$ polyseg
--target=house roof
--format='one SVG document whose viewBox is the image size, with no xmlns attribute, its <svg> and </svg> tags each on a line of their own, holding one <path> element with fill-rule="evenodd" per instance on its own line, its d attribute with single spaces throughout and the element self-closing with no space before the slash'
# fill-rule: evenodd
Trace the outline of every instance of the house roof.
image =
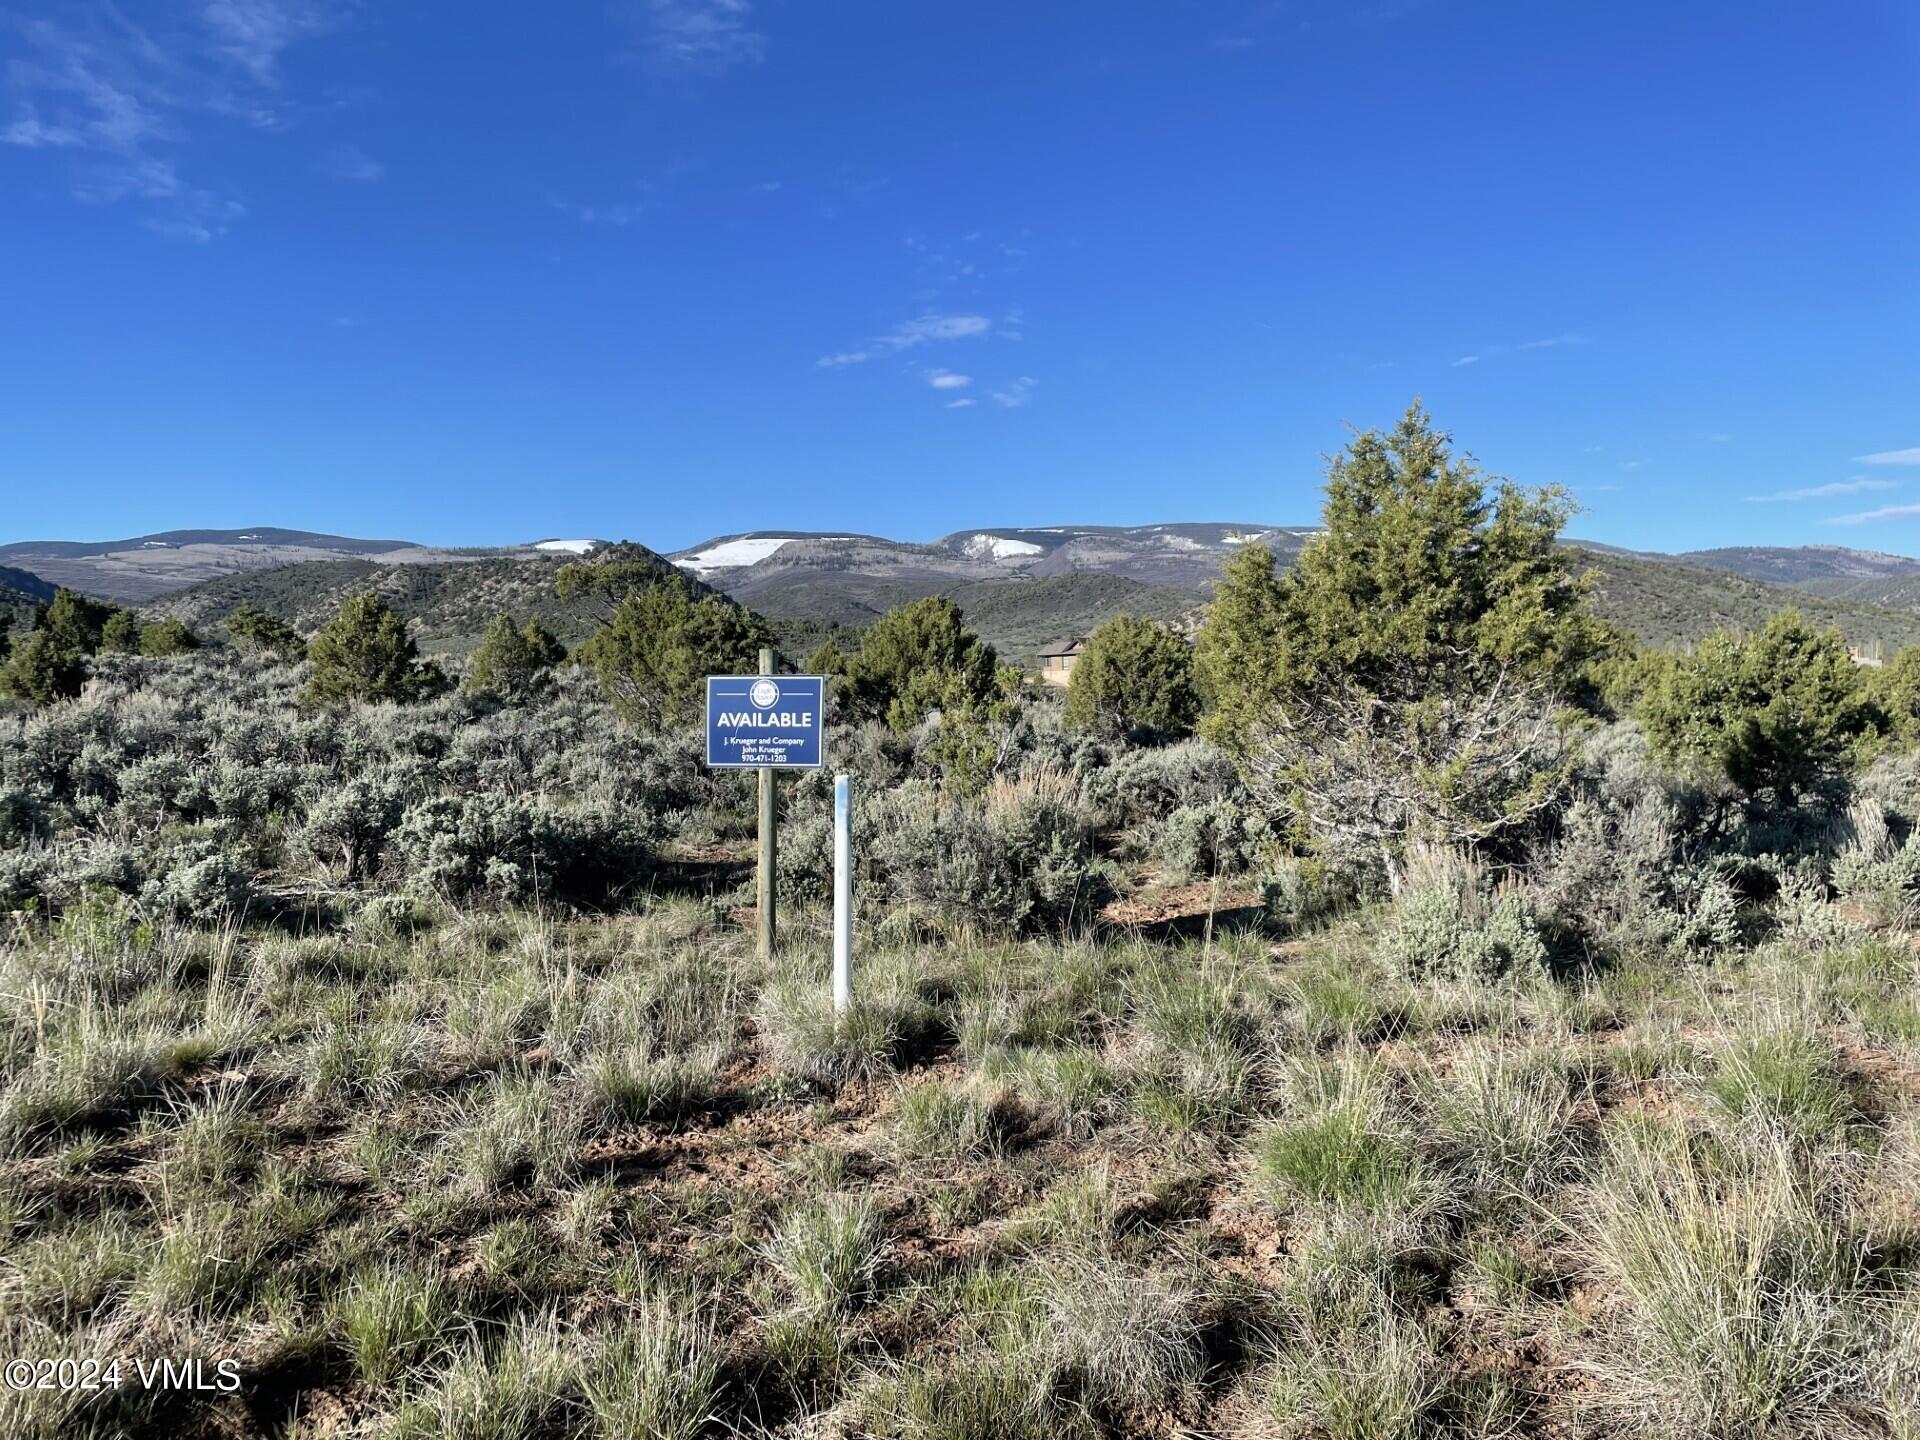
<svg viewBox="0 0 1920 1440">
<path fill-rule="evenodd" d="M 1083 650 L 1086 643 L 1085 637 L 1076 637 L 1041 647 L 1037 654 L 1043 658 L 1076 656 Z"/>
</svg>

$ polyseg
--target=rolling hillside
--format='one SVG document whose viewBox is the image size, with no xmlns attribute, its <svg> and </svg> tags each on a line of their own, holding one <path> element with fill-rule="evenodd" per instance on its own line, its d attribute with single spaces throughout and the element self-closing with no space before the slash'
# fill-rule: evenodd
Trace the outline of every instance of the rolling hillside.
<svg viewBox="0 0 1920 1440">
<path fill-rule="evenodd" d="M 363 539 L 268 527 L 245 530 L 187 529 L 95 542 L 27 540 L 0 545 L 0 564 L 25 569 L 49 582 L 122 603 L 141 603 L 197 583 L 249 570 L 273 568 L 299 562 L 393 555 L 421 549 L 408 541 Z"/>
<path fill-rule="evenodd" d="M 1121 576 L 1083 573 L 1029 580 L 995 580 L 979 582 L 946 592 L 961 608 L 972 628 L 993 644 L 1004 660 L 1033 666 L 1038 648 L 1052 641 L 1085 634 L 1116 614 L 1129 613 L 1170 622 L 1178 620 L 1206 602 L 1204 591 L 1171 586 L 1148 586 Z"/>
<path fill-rule="evenodd" d="M 670 558 L 776 622 L 799 643 L 835 625 L 861 627 L 896 605 L 928 593 L 951 595 L 968 613 L 971 624 L 1010 658 L 1026 659 L 1046 641 L 1081 633 L 1123 609 L 1172 619 L 1203 603 L 1227 558 L 1247 542 L 1266 543 L 1287 564 L 1315 532 L 1308 528 L 1211 524 L 1118 528 L 978 529 L 957 532 L 927 546 L 864 536 L 832 536 L 771 531 L 719 537 Z M 1920 641 L 1920 614 L 1868 602 L 1865 595 L 1828 596 L 1747 577 L 1730 568 L 1735 562 L 1813 584 L 1863 570 L 1876 575 L 1917 562 L 1830 547 L 1706 552 L 1720 559 L 1717 565 L 1599 545 L 1580 545 L 1600 574 L 1597 601 L 1599 612 L 1657 646 L 1691 645 L 1719 626 L 1753 630 L 1779 610 L 1796 606 L 1816 623 L 1835 626 L 1856 646 L 1889 650 Z M 1857 578 L 1845 582 L 1898 595 L 1907 581 Z"/>
<path fill-rule="evenodd" d="M 1920 572 L 1903 576 L 1893 576 L 1846 580 L 1836 578 L 1827 580 L 1809 580 L 1798 587 L 1832 599 L 1920 613 Z"/>
<path fill-rule="evenodd" d="M 600 556 L 639 555 L 694 584 L 712 587 L 768 617 L 796 657 L 836 628 L 862 628 L 889 609 L 923 595 L 946 594 L 960 604 L 974 627 L 1010 660 L 1030 663 L 1039 645 L 1083 633 L 1122 610 L 1175 620 L 1201 606 L 1227 557 L 1257 538 L 1290 562 L 1314 532 L 1305 527 L 1171 525 L 966 530 L 925 545 L 860 534 L 765 531 L 722 536 L 666 558 L 639 546 L 602 548 Z M 1720 626 L 1755 629 L 1776 611 L 1795 605 L 1817 623 L 1836 626 L 1855 647 L 1887 653 L 1920 641 L 1920 567 L 1920 562 L 1833 547 L 1701 552 L 1714 562 L 1583 545 L 1599 578 L 1597 605 L 1602 614 L 1658 646 L 1685 646 Z M 146 610 L 210 629 L 243 599 L 312 630 L 349 594 L 370 587 L 394 601 L 429 650 L 470 646 L 492 613 L 539 614 L 569 643 L 583 639 L 600 617 L 593 605 L 563 605 L 553 593 L 554 578 L 577 542 L 551 542 L 559 548 L 454 552 L 421 548 L 260 567 L 212 578 L 150 602 Z M 1745 576 L 1735 566 L 1793 578 L 1793 587 Z"/>
<path fill-rule="evenodd" d="M 1591 551 L 1592 568 L 1599 572 L 1596 607 L 1603 616 L 1627 628 L 1649 644 L 1668 648 L 1695 643 L 1716 628 L 1755 630 L 1780 609 L 1797 608 L 1813 623 L 1838 628 L 1853 647 L 1890 652 L 1920 641 L 1920 614 L 1844 599 L 1835 599 L 1665 559 L 1647 559 L 1621 552 Z"/>
<path fill-rule="evenodd" d="M 493 615 L 504 612 L 520 620 L 537 614 L 568 645 L 585 638 L 601 622 L 603 612 L 597 601 L 561 602 L 554 590 L 559 570 L 581 558 L 572 552 L 521 552 L 464 559 L 386 563 L 370 559 L 343 559 L 305 562 L 227 576 L 197 585 L 145 606 L 147 615 L 181 619 L 197 629 L 212 631 L 241 601 L 286 618 L 305 634 L 321 626 L 348 596 L 370 590 L 384 596 L 409 622 L 423 650 L 442 652 L 470 648 Z M 594 561 L 635 561 L 652 564 L 660 574 L 703 591 L 709 587 L 675 569 L 644 546 L 623 544 L 597 549 Z"/>
<path fill-rule="evenodd" d="M 1852 585 L 1920 575 L 1920 559 L 1879 552 L 1824 545 L 1790 547 L 1727 547 L 1686 552 L 1664 558 L 1703 568 L 1720 570 L 1763 582 L 1810 589 L 1818 593 L 1836 593 Z"/>
<path fill-rule="evenodd" d="M 57 587 L 36 574 L 9 566 L 0 566 L 0 607 L 10 608 L 36 605 L 51 600 Z"/>
</svg>

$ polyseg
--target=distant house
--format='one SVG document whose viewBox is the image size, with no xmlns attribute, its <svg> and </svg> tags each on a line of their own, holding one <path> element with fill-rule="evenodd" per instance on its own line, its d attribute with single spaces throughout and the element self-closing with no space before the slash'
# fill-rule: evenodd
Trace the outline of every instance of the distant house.
<svg viewBox="0 0 1920 1440">
<path fill-rule="evenodd" d="M 1041 677 L 1046 683 L 1062 686 L 1069 684 L 1072 668 L 1087 645 L 1086 637 L 1077 637 L 1042 647 L 1038 652 L 1041 669 Z"/>
</svg>

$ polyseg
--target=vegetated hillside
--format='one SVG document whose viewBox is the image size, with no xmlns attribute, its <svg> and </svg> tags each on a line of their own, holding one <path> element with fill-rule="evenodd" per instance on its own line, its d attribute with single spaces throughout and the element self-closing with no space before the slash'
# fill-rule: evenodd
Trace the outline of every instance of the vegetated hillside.
<svg viewBox="0 0 1920 1440">
<path fill-rule="evenodd" d="M 7 566 L 0 566 L 0 609 L 22 608 L 44 603 L 52 599 L 57 587 L 41 577 L 25 570 Z"/>
<path fill-rule="evenodd" d="M 151 616 L 181 619 L 197 629 L 210 630 L 243 601 L 286 619 L 306 634 L 324 624 L 347 596 L 368 591 L 379 593 L 407 620 L 423 649 L 443 653 L 471 648 L 492 616 L 505 612 L 519 621 L 537 615 L 568 645 L 585 638 L 604 619 L 604 606 L 593 600 L 562 602 L 554 587 L 561 568 L 581 560 L 572 553 L 521 553 L 429 562 L 383 564 L 369 559 L 313 561 L 224 577 L 180 591 L 146 607 Z M 602 548 L 585 564 L 622 560 L 649 564 L 662 576 L 705 593 L 709 588 L 641 545 L 622 544 Z"/>
<path fill-rule="evenodd" d="M 1600 572 L 1595 605 L 1600 615 L 1627 628 L 1648 644 L 1668 648 L 1690 646 L 1718 627 L 1757 631 L 1773 613 L 1796 607 L 1813 623 L 1837 628 L 1857 649 L 1878 646 L 1887 653 L 1920 641 L 1920 614 L 1843 599 L 1835 599 L 1666 560 L 1651 560 L 1616 552 L 1589 551 L 1592 568 Z"/>
<path fill-rule="evenodd" d="M 1895 609 L 1920 612 L 1920 571 L 1902 576 L 1884 576 L 1848 579 L 1838 577 L 1806 580 L 1796 587 L 1830 598 Z"/>
<path fill-rule="evenodd" d="M 979 582 L 946 592 L 960 607 L 970 628 L 992 643 L 1005 661 L 1032 666 L 1039 647 L 1054 641 L 1086 635 L 1103 622 L 1124 612 L 1170 622 L 1187 615 L 1206 602 L 1207 595 L 1198 589 L 1148 585 L 1117 575 L 1083 573 L 1028 580 L 1009 579 Z"/>
<path fill-rule="evenodd" d="M 927 594 L 949 594 L 966 611 L 971 625 L 1015 662 L 1028 662 L 1038 645 L 1084 632 L 1123 609 L 1171 620 L 1206 602 L 1211 585 L 1151 586 L 1127 576 L 1087 570 L 1043 578 L 959 579 L 933 564 L 912 567 L 890 553 L 871 571 L 865 563 L 884 542 L 862 542 L 842 553 L 845 568 L 828 568 L 802 549 L 790 563 L 777 559 L 788 547 L 746 569 L 711 571 L 712 582 L 775 622 L 789 651 L 801 653 L 831 626 L 864 627 L 890 608 Z M 1693 644 L 1718 627 L 1755 630 L 1780 610 L 1797 607 L 1814 623 L 1835 626 L 1856 646 L 1889 652 L 1920 640 L 1920 614 L 1747 579 L 1735 574 L 1619 550 L 1581 545 L 1592 567 L 1601 573 L 1595 604 L 1600 613 L 1654 645 L 1668 648 Z M 1304 539 L 1279 553 L 1283 566 L 1292 560 Z"/>
<path fill-rule="evenodd" d="M 1838 593 L 1828 587 L 1906 576 L 1920 576 L 1920 559 L 1886 553 L 1835 546 L 1816 545 L 1791 547 L 1722 547 L 1678 553 L 1670 558 L 1681 563 L 1723 571 L 1774 584 L 1816 589 L 1820 593 Z"/>
<path fill-rule="evenodd" d="M 140 603 L 196 583 L 252 569 L 269 568 L 304 561 L 393 556 L 422 550 L 409 541 L 354 538 L 270 527 L 241 530 L 187 529 L 105 541 L 18 541 L 0 547 L 0 562 L 23 568 L 57 584 L 124 603 Z"/>
</svg>

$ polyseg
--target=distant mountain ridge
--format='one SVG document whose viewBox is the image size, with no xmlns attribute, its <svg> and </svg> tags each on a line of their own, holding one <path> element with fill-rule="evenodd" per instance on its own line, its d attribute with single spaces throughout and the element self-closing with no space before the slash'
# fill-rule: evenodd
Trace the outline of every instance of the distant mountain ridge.
<svg viewBox="0 0 1920 1440">
<path fill-rule="evenodd" d="M 550 583 L 559 566 L 584 554 L 598 559 L 637 552 L 766 615 L 793 649 L 836 626 L 862 627 L 897 605 L 928 594 L 949 595 L 1008 658 L 1029 659 L 1042 643 L 1085 632 L 1123 610 L 1175 621 L 1194 615 L 1232 554 L 1261 542 L 1288 566 L 1318 531 L 1315 526 L 1233 522 L 1174 522 L 1142 526 L 977 526 L 920 543 L 853 531 L 753 530 L 722 535 L 663 557 L 643 548 L 558 538 L 502 547 L 457 549 L 266 527 L 243 531 L 179 530 L 106 542 L 16 542 L 0 547 L 0 559 L 19 577 L 8 590 L 0 570 L 0 602 L 22 607 L 44 599 L 55 582 L 201 624 L 213 624 L 243 598 L 311 628 L 354 589 L 375 588 L 395 601 L 432 648 L 467 644 L 493 611 L 541 615 L 568 639 L 581 638 L 594 619 L 584 607 L 559 603 Z M 1837 626 L 1856 646 L 1889 650 L 1920 641 L 1920 559 L 1834 546 L 1728 547 L 1671 555 L 1574 540 L 1600 574 L 1598 610 L 1655 645 L 1689 645 L 1717 626 L 1754 629 L 1779 609 L 1798 605 L 1815 623 Z"/>
<path fill-rule="evenodd" d="M 231 545 L 290 546 L 371 554 L 418 547 L 415 542 L 398 540 L 371 540 L 275 527 L 256 527 L 249 529 L 191 529 L 156 532 L 118 540 L 83 542 L 71 541 L 20 541 L 0 545 L 0 560 L 27 554 L 72 558 L 151 548 L 178 548 L 194 545 Z"/>
<path fill-rule="evenodd" d="M 1825 545 L 1791 547 L 1727 547 L 1681 552 L 1668 558 L 1685 563 L 1742 575 L 1747 578 L 1785 585 L 1852 583 L 1920 575 L 1920 559 L 1885 553 Z"/>
<path fill-rule="evenodd" d="M 1316 527 L 1213 522 L 1185 522 L 1133 527 L 1107 526 L 990 527 L 957 531 L 925 544 L 843 532 L 752 531 L 717 537 L 667 556 L 675 563 L 706 576 L 739 599 L 787 587 L 796 571 L 856 572 L 869 578 L 975 580 L 1012 576 L 1045 578 L 1089 571 L 1119 576 L 1149 585 L 1196 587 L 1216 578 L 1227 556 L 1250 543 L 1266 543 L 1283 561 L 1292 559 Z"/>
<path fill-rule="evenodd" d="M 980 527 L 921 543 L 834 532 L 752 531 L 720 536 L 666 557 L 773 620 L 816 625 L 864 625 L 894 606 L 926 594 L 944 594 L 980 612 L 979 631 L 1015 658 L 1028 658 L 1040 643 L 1079 634 L 1124 609 L 1172 620 L 1203 606 L 1228 557 L 1251 543 L 1265 543 L 1287 567 L 1317 532 L 1317 527 L 1213 522 L 1138 526 Z M 1886 650 L 1920 642 L 1920 561 L 1837 547 L 1752 547 L 1708 553 L 1717 563 L 1574 540 L 1567 542 L 1590 554 L 1599 578 L 1596 607 L 1602 615 L 1661 647 L 1692 644 L 1716 627 L 1755 629 L 1780 610 L 1797 606 L 1815 623 L 1839 628 L 1852 645 Z M 1874 605 L 1866 594 L 1824 592 L 1822 585 L 1903 584 L 1899 579 L 1837 580 L 1837 576 L 1884 576 L 1907 565 L 1915 572 L 1912 607 Z"/>
<path fill-rule="evenodd" d="M 30 572 L 50 582 L 122 603 L 141 604 L 209 580 L 255 570 L 316 561 L 377 561 L 384 564 L 433 563 L 516 554 L 589 554 L 606 542 L 596 540 L 541 540 L 523 546 L 458 549 L 428 546 L 409 540 L 368 539 L 268 526 L 245 529 L 181 529 L 106 541 L 20 541 L 0 546 L 0 561 Z"/>
</svg>

